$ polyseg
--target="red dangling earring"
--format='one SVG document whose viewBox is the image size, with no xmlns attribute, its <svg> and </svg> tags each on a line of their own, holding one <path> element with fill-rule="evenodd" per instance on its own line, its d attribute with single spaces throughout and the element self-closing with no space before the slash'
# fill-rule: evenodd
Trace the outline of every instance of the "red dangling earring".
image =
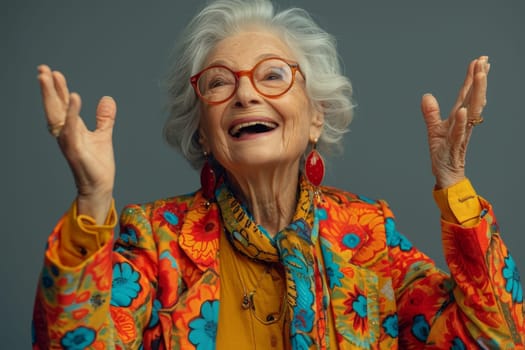
<svg viewBox="0 0 525 350">
<path fill-rule="evenodd" d="M 324 161 L 322 157 L 316 149 L 317 140 L 316 140 L 311 150 L 306 158 L 305 165 L 305 175 L 308 181 L 315 187 L 319 187 L 324 177 L 325 172 L 325 168 Z"/>
<path fill-rule="evenodd" d="M 205 162 L 201 170 L 200 177 L 202 191 L 203 195 L 206 200 L 204 204 L 207 208 L 211 204 L 210 202 L 214 195 L 216 184 L 216 176 L 213 168 L 210 163 L 207 152 L 204 152 Z"/>
</svg>

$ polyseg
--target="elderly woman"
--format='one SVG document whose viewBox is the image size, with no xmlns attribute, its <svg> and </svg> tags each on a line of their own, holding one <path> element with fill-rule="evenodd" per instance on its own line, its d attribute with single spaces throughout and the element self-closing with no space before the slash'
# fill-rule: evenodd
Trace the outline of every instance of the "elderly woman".
<svg viewBox="0 0 525 350">
<path fill-rule="evenodd" d="M 491 205 L 476 194 L 464 174 L 465 151 L 473 128 L 482 120 L 489 63 L 486 56 L 473 60 L 449 119 L 442 120 L 437 102 L 432 95 L 423 95 L 422 108 L 427 126 L 433 174 L 437 177 L 434 196 L 441 211 L 444 249 L 452 277 L 441 271 L 396 230 L 393 214 L 385 203 L 321 185 L 324 167 L 320 154 L 338 145 L 352 117 L 351 84 L 341 75 L 333 38 L 317 26 L 304 10 L 292 9 L 275 14 L 270 1 L 225 0 L 212 3 L 194 18 L 183 37 L 170 81 L 171 113 L 165 128 L 165 136 L 201 173 L 202 188 L 195 193 L 124 208 L 120 221 L 120 234 L 112 238 L 117 219 L 112 198 L 115 169 L 111 139 L 117 106 L 111 97 L 102 98 L 96 111 L 96 131 L 88 131 L 79 116 L 80 96 L 69 92 L 63 74 L 40 65 L 39 76 L 48 124 L 73 172 L 79 196 L 50 235 L 34 309 L 34 349 L 323 349 L 516 348 L 524 344 L 523 296 L 514 263 L 500 237 Z"/>
</svg>

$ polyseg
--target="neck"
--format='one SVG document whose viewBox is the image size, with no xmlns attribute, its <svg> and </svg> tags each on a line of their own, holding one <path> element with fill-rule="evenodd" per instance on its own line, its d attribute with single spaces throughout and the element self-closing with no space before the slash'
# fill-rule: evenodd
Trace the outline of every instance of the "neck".
<svg viewBox="0 0 525 350">
<path fill-rule="evenodd" d="M 272 237 L 278 232 L 292 221 L 296 209 L 297 201 L 297 196 L 299 164 L 282 169 L 267 169 L 260 171 L 251 171 L 250 174 L 243 174 L 241 176 L 228 173 L 228 178 L 235 194 L 240 201 L 246 205 L 253 216 L 256 223 L 264 227 Z"/>
</svg>

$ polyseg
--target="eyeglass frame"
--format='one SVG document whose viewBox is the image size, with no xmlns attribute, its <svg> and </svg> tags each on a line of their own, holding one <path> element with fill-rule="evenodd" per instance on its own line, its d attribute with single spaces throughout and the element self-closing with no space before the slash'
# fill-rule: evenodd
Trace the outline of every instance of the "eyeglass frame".
<svg viewBox="0 0 525 350">
<path fill-rule="evenodd" d="M 196 74 L 190 77 L 190 82 L 196 94 L 201 100 L 210 105 L 217 105 L 225 102 L 232 98 L 238 90 L 240 78 L 247 75 L 253 87 L 258 93 L 267 98 L 277 98 L 285 94 L 291 89 L 295 82 L 295 76 L 298 71 L 304 76 L 297 62 L 290 62 L 280 57 L 267 57 L 258 62 L 249 70 L 244 70 L 234 71 L 230 68 L 222 64 L 209 66 L 205 68 Z M 285 63 L 291 68 L 292 78 L 289 86 L 282 92 L 276 95 L 265 94 L 258 89 L 254 81 L 254 71 L 264 62 L 273 59 L 279 60 Z M 235 78 L 235 86 L 231 94 L 225 99 L 218 101 L 209 101 L 202 95 L 198 86 L 198 80 L 206 71 L 215 68 L 223 68 L 231 72 Z"/>
</svg>

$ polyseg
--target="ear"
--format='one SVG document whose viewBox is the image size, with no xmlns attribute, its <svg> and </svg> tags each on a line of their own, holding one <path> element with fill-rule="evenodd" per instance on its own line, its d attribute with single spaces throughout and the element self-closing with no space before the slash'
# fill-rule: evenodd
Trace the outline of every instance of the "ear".
<svg viewBox="0 0 525 350">
<path fill-rule="evenodd" d="M 317 105 L 313 107 L 313 115 L 311 120 L 310 131 L 310 141 L 315 142 L 318 140 L 321 135 L 323 129 L 325 116 L 324 113 L 322 106 L 318 105 Z"/>
<path fill-rule="evenodd" d="M 201 146 L 202 150 L 207 153 L 210 153 L 208 139 L 202 127 L 199 127 L 199 128 L 196 132 L 198 136 L 198 141 Z"/>
</svg>

